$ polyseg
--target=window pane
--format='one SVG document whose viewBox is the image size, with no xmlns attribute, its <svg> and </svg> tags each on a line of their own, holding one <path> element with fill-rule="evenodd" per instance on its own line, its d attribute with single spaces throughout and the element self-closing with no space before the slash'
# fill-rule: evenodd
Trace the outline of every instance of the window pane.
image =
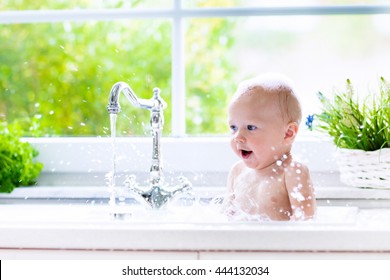
<svg viewBox="0 0 390 280">
<path fill-rule="evenodd" d="M 219 20 L 219 25 L 227 27 L 215 34 L 215 19 L 191 19 L 188 23 L 190 31 L 198 33 L 198 40 L 187 39 L 186 54 L 187 58 L 187 121 L 189 133 L 204 134 L 228 133 L 226 122 L 226 109 L 228 100 L 235 90 L 237 83 L 244 79 L 266 72 L 281 72 L 291 77 L 296 83 L 304 110 L 304 115 L 315 112 L 320 107 L 315 94 L 319 91 L 330 95 L 335 88 L 343 89 L 348 77 L 360 92 L 366 93 L 369 86 L 376 88 L 380 75 L 390 80 L 390 69 L 388 65 L 390 58 L 390 34 L 388 30 L 390 16 L 386 15 L 366 16 L 368 15 L 340 16 L 318 16 L 256 17 Z M 219 43 L 209 48 L 210 37 Z"/>
<path fill-rule="evenodd" d="M 116 81 L 128 82 L 139 97 L 150 98 L 154 87 L 160 87 L 163 98 L 170 104 L 170 86 L 171 62 L 170 49 L 171 23 L 166 20 L 133 20 L 128 21 L 39 24 L 18 24 L 1 26 L 0 34 L 0 115 L 10 122 L 34 116 L 39 120 L 44 135 L 63 135 L 92 136 L 109 134 L 109 115 L 106 109 L 110 89 Z M 118 126 L 119 133 L 144 134 L 143 122 L 148 125 L 150 111 L 133 108 L 125 98 L 121 98 L 122 111 L 119 115 Z M 166 131 L 170 131 L 170 107 L 165 111 L 166 121 Z"/>
<path fill-rule="evenodd" d="M 210 19 L 192 19 L 187 22 L 186 51 L 185 49 L 186 65 L 186 118 L 187 132 L 190 134 L 203 134 L 201 133 L 221 134 L 226 132 L 226 105 L 230 94 L 235 86 L 235 77 L 238 69 L 235 64 L 236 62 L 231 59 L 231 49 L 233 45 L 234 31 L 235 21 L 227 20 L 219 18 L 212 18 Z"/>
<path fill-rule="evenodd" d="M 0 3 L 0 10 L 42 10 L 46 9 L 50 10 L 57 9 L 82 9 L 89 8 L 91 9 L 108 8 L 168 8 L 172 6 L 172 0 L 161 0 L 157 1 L 153 0 L 98 0 L 100 1 L 92 0 L 33 0 L 35 1 L 27 0 L 21 0 L 17 1 L 13 0 L 2 0 Z"/>
</svg>

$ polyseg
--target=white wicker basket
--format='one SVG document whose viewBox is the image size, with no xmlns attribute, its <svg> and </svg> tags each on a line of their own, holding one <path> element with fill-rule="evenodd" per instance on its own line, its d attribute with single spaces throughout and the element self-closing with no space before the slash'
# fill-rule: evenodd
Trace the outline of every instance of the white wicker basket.
<svg viewBox="0 0 390 280">
<path fill-rule="evenodd" d="M 343 183 L 356 187 L 371 188 L 381 188 L 390 189 L 390 148 L 386 148 L 368 152 L 362 150 L 346 149 L 339 149 L 337 160 L 340 172 L 340 178 Z"/>
</svg>

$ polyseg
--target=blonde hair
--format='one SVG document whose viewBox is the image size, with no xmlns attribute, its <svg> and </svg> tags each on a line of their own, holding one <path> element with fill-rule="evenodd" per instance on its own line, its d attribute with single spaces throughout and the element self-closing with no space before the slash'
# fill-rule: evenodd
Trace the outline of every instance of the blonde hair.
<svg viewBox="0 0 390 280">
<path fill-rule="evenodd" d="M 253 89 L 259 89 L 271 94 L 277 94 L 279 98 L 279 106 L 281 114 L 284 120 L 288 122 L 295 122 L 298 124 L 300 123 L 302 116 L 302 111 L 300 103 L 298 98 L 293 88 L 293 84 L 291 80 L 287 77 L 283 75 L 275 73 L 266 73 L 258 76 L 247 80 L 242 81 L 238 86 L 237 90 L 233 96 L 232 102 L 247 92 Z"/>
</svg>

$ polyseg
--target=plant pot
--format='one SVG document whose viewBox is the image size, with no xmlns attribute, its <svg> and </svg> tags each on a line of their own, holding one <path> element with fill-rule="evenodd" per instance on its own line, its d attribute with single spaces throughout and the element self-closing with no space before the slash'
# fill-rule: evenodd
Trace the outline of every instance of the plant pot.
<svg viewBox="0 0 390 280">
<path fill-rule="evenodd" d="M 390 148 L 386 148 L 378 150 L 366 152 L 368 151 L 349 149 L 339 149 L 338 152 L 337 162 L 339 166 L 340 174 L 340 180 L 344 183 L 351 186 L 365 188 L 375 188 L 390 189 Z"/>
</svg>

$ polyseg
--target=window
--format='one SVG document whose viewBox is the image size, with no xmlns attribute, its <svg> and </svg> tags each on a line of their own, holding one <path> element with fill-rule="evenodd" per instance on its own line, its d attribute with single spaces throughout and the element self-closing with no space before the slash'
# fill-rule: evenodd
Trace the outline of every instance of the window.
<svg viewBox="0 0 390 280">
<path fill-rule="evenodd" d="M 316 110 L 315 92 L 331 93 L 334 88 L 342 88 L 347 78 L 364 90 L 370 85 L 375 86 L 380 76 L 390 77 L 389 67 L 386 63 L 390 60 L 390 34 L 387 27 L 390 20 L 390 6 L 382 5 L 382 1 L 293 1 L 267 1 L 222 0 L 204 1 L 147 1 L 91 0 L 67 1 L 4 1 L 0 5 L 0 90 L 0 113 L 2 118 L 11 121 L 28 119 L 40 124 L 39 135 L 76 136 L 109 136 L 109 119 L 106 107 L 109 91 L 114 83 L 120 80 L 127 82 L 141 98 L 149 98 L 154 87 L 160 87 L 164 98 L 169 106 L 165 112 L 165 136 L 204 135 L 226 135 L 228 131 L 226 124 L 226 106 L 239 81 L 262 72 L 274 71 L 283 72 L 297 82 L 305 114 Z M 149 123 L 149 112 L 134 108 L 126 102 L 121 102 L 122 110 L 118 122 L 118 131 L 123 135 L 144 135 Z"/>
</svg>

